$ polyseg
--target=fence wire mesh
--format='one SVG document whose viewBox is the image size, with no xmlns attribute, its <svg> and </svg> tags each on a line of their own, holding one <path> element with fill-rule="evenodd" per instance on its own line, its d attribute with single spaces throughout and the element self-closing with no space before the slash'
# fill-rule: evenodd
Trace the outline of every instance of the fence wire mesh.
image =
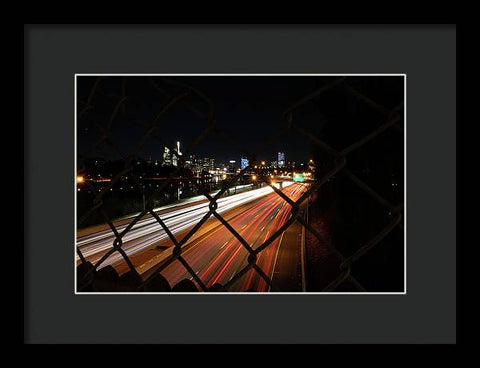
<svg viewBox="0 0 480 368">
<path fill-rule="evenodd" d="M 77 155 L 77 178 L 86 174 L 85 161 L 100 149 L 107 148 L 115 153 L 124 164 L 100 190 L 90 180 L 81 183 L 95 195 L 90 206 L 77 220 L 77 229 L 86 223 L 94 214 L 101 216 L 114 239 L 100 258 L 91 263 L 80 245 L 76 244 L 77 264 L 77 292 L 220 292 L 229 291 L 234 284 L 252 270 L 274 292 L 283 291 L 262 268 L 258 263 L 259 256 L 291 226 L 296 222 L 332 252 L 339 262 L 337 275 L 322 291 L 335 291 L 346 280 L 358 291 L 369 291 L 352 273 L 352 265 L 363 257 L 367 257 L 372 248 L 381 246 L 383 239 L 396 228 L 403 229 L 403 203 L 392 203 L 352 172 L 347 166 L 347 159 L 353 152 L 375 140 L 382 139 L 382 133 L 388 130 L 404 135 L 403 100 L 393 109 L 386 108 L 348 84 L 345 77 L 332 78 L 315 91 L 294 102 L 285 109 L 283 125 L 264 143 L 263 148 L 270 146 L 295 131 L 299 133 L 320 150 L 331 163 L 327 170 L 306 186 L 299 198 L 295 200 L 273 184 L 269 176 L 257 172 L 257 180 L 270 188 L 290 207 L 289 218 L 272 234 L 258 246 L 254 247 L 218 212 L 218 200 L 247 172 L 251 172 L 258 163 L 259 152 L 250 151 L 215 123 L 215 105 L 203 92 L 174 79 L 163 77 L 142 77 L 162 104 L 153 120 L 145 121 L 132 117 L 129 112 L 139 103 L 134 88 L 129 92 L 129 76 L 121 77 L 116 88 L 103 88 L 102 82 L 106 77 L 96 77 L 87 98 L 77 98 L 77 129 L 90 129 L 95 131 L 97 139 L 85 153 Z M 346 256 L 323 234 L 311 225 L 300 208 L 308 202 L 312 194 L 321 191 L 322 186 L 338 174 L 342 174 L 391 214 L 390 221 L 368 241 Z M 322 99 L 324 95 L 334 89 L 340 89 L 346 94 L 355 98 L 366 107 L 381 114 L 383 123 L 346 147 L 339 149 L 333 147 L 326 141 L 303 126 L 294 113 L 309 104 L 314 104 Z M 184 256 L 185 246 L 206 222 L 214 217 L 243 247 L 248 253 L 247 264 L 242 268 L 225 284 L 215 283 L 209 286 L 195 271 Z M 249 165 L 223 182 L 219 190 L 214 194 L 189 171 L 182 171 L 186 159 L 207 135 L 213 135 L 226 142 L 240 154 L 249 158 Z M 162 218 L 154 209 L 154 198 L 176 180 L 180 172 L 184 180 L 190 181 L 208 202 L 208 212 L 179 239 Z M 131 255 L 123 247 L 126 237 L 139 221 L 146 218 L 152 218 L 168 237 L 172 246 L 165 250 L 163 259 L 145 274 L 136 268 Z M 153 190 L 147 189 L 134 169 L 135 159 L 148 139 L 153 139 L 169 149 L 178 162 L 178 166 Z M 105 207 L 104 201 L 107 194 L 126 174 L 130 177 L 136 190 L 143 194 L 144 209 L 120 226 L 111 217 Z M 182 108 L 204 123 L 198 134 L 181 154 L 163 138 L 161 131 L 162 120 L 172 108 Z M 122 147 L 115 135 L 115 124 L 129 124 L 140 130 L 141 134 L 132 147 Z M 172 285 L 162 275 L 162 271 L 175 262 L 180 263 L 190 277 Z M 107 261 L 113 257 L 123 260 L 128 270 L 120 275 Z M 108 104 L 108 109 L 102 108 Z"/>
</svg>

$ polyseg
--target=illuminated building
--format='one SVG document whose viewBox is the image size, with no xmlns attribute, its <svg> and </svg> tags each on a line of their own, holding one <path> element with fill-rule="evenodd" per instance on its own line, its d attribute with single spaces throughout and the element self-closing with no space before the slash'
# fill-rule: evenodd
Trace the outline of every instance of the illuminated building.
<svg viewBox="0 0 480 368">
<path fill-rule="evenodd" d="M 165 166 L 171 166 L 172 163 L 170 150 L 169 149 L 168 147 L 164 147 L 163 160 L 162 165 Z"/>
<path fill-rule="evenodd" d="M 172 165 L 174 166 L 178 166 L 179 156 L 183 155 L 182 154 L 180 150 L 180 143 L 178 140 L 176 143 L 176 153 L 172 152 Z"/>
<path fill-rule="evenodd" d="M 278 152 L 278 156 L 277 160 L 278 164 L 278 168 L 279 166 L 280 168 L 285 166 L 285 153 L 283 152 Z"/>
<path fill-rule="evenodd" d="M 249 164 L 249 160 L 247 158 L 243 157 L 242 156 L 240 163 L 241 161 L 241 170 L 244 170 Z"/>
<path fill-rule="evenodd" d="M 176 143 L 176 153 L 170 150 L 168 147 L 164 147 L 163 160 L 162 166 L 178 166 L 179 160 L 179 156 L 183 155 L 182 154 L 180 150 L 180 143 L 178 140 Z"/>
<path fill-rule="evenodd" d="M 204 171 L 214 170 L 214 158 L 202 158 L 204 159 L 199 161 L 201 161 L 201 169 L 206 170 Z"/>
<path fill-rule="evenodd" d="M 236 161 L 234 160 L 230 160 L 228 166 L 228 172 L 232 173 L 236 172 Z"/>
</svg>

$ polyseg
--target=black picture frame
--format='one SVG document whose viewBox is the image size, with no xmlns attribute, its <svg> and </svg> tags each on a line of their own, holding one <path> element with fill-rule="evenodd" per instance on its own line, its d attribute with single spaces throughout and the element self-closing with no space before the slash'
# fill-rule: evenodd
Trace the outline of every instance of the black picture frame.
<svg viewBox="0 0 480 368">
<path fill-rule="evenodd" d="M 456 343 L 456 230 L 454 226 L 456 213 L 455 189 L 456 121 L 456 28 L 454 24 L 416 25 L 198 25 L 26 25 L 24 29 L 25 129 L 24 167 L 25 171 L 25 233 L 23 281 L 24 293 L 24 342 L 29 343 L 403 343 Z M 276 296 L 254 301 L 247 295 L 241 301 L 220 295 L 201 300 L 181 295 L 172 300 L 166 296 L 139 298 L 116 295 L 111 299 L 75 296 L 71 289 L 73 275 L 70 262 L 72 233 L 73 221 L 71 183 L 73 148 L 71 120 L 73 116 L 73 74 L 80 72 L 162 72 L 158 69 L 174 72 L 313 72 L 403 72 L 408 76 L 408 192 L 409 221 L 407 226 L 408 270 L 408 294 L 404 296 L 312 296 L 302 297 Z M 175 318 L 152 322 L 148 317 L 159 312 Z M 55 233 L 51 231 L 53 215 L 64 221 Z M 443 196 L 442 213 L 435 211 L 439 194 Z M 188 51 L 200 46 L 202 53 L 195 59 Z M 124 312 L 136 310 L 137 319 L 125 318 Z M 161 51 L 150 46 L 160 41 L 165 48 Z M 91 325 L 104 326 L 92 335 Z M 165 35 L 182 38 L 169 43 Z M 438 75 L 443 77 L 442 88 L 438 88 Z M 265 327 L 260 330 L 251 328 L 259 323 Z M 53 203 L 48 199 L 53 196 L 60 199 Z M 431 232 L 440 226 L 442 234 Z M 201 337 L 193 332 L 206 331 Z M 281 333 L 277 321 L 282 321 Z"/>
</svg>

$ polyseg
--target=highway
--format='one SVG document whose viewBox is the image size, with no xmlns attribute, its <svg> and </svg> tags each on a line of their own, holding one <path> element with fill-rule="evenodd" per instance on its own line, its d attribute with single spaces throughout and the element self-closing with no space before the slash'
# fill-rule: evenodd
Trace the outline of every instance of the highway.
<svg viewBox="0 0 480 368">
<path fill-rule="evenodd" d="M 225 284 L 246 265 L 249 253 L 225 226 L 219 225 L 215 230 L 210 232 L 207 236 L 190 244 L 188 249 L 181 254 L 208 288 L 216 283 Z M 287 221 L 290 215 L 290 205 L 274 192 L 253 205 L 247 206 L 243 212 L 229 221 L 233 228 L 255 249 L 259 246 Z M 258 274 L 255 270 L 251 269 L 230 287 L 228 291 L 268 291 L 268 285 Z M 258 255 L 257 263 L 268 276 L 272 276 L 278 256 L 282 236 L 280 236 Z M 184 278 L 195 280 L 178 261 L 167 266 L 161 273 L 173 286 Z M 286 195 L 293 200 L 297 200 L 306 190 L 306 185 L 300 184 L 295 184 L 283 190 Z"/>
<path fill-rule="evenodd" d="M 240 270 L 247 264 L 248 251 L 218 220 L 213 218 L 200 228 L 195 236 L 186 243 L 182 255 L 197 273 L 202 281 L 209 287 L 215 283 L 225 284 Z M 235 229 L 254 248 L 260 245 L 272 234 L 287 221 L 290 215 L 290 206 L 268 186 L 219 199 L 217 212 L 223 215 Z M 149 217 L 139 221 L 123 238 L 122 248 L 129 255 L 138 272 L 143 274 L 158 263 L 158 257 L 162 258 L 168 252 L 163 250 L 152 253 L 152 248 L 160 244 L 172 244 L 167 235 L 154 218 Z M 208 211 L 208 203 L 200 199 L 180 208 L 172 206 L 158 214 L 179 241 Z M 77 237 L 77 245 L 87 259 L 94 264 L 112 247 L 114 236 L 112 230 L 108 229 Z M 253 290 L 258 291 L 268 291 L 268 285 L 251 269 L 228 290 L 235 291 Z M 279 245 L 283 236 L 280 236 L 263 251 L 259 255 L 257 262 L 267 275 L 272 275 L 278 255 Z M 175 261 L 161 272 L 172 286 L 184 278 L 194 279 L 179 262 Z M 295 201 L 306 189 L 306 184 L 283 182 L 283 192 Z M 109 265 L 114 266 L 120 274 L 128 269 L 120 254 L 116 251 L 100 265 L 99 269 Z M 119 234 L 128 224 L 124 224 L 117 227 Z"/>
</svg>

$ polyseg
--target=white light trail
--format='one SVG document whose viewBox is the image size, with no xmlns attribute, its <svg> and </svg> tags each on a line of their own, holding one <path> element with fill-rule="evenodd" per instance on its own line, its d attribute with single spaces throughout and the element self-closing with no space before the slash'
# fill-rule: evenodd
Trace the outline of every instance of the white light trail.
<svg viewBox="0 0 480 368">
<path fill-rule="evenodd" d="M 168 235 L 152 216 L 138 221 L 127 233 L 122 239 L 122 248 L 127 255 L 132 255 L 141 251 L 155 244 L 168 239 Z M 209 202 L 206 202 L 180 209 L 174 210 L 180 205 L 184 206 L 185 202 L 176 205 L 166 206 L 161 209 L 172 208 L 172 210 L 160 216 L 162 220 L 174 235 L 190 229 L 198 223 L 207 213 L 209 209 Z M 108 250 L 112 247 L 115 237 L 112 230 L 108 229 L 96 233 L 77 238 L 77 247 L 79 247 L 85 257 L 92 257 L 91 261 L 94 263 L 100 259 L 100 255 L 93 257 L 97 253 Z M 263 188 L 252 190 L 227 197 L 219 198 L 217 201 L 218 207 L 216 211 L 220 214 L 227 211 L 272 193 L 273 189 L 268 186 Z M 118 262 L 123 257 L 118 253 L 114 253 L 98 267 L 99 269 L 108 265 Z M 117 227 L 117 231 L 120 233 L 129 225 L 125 224 Z M 293 184 L 293 182 L 284 182 L 283 187 Z M 206 198 L 203 196 L 198 196 L 197 202 Z"/>
</svg>

